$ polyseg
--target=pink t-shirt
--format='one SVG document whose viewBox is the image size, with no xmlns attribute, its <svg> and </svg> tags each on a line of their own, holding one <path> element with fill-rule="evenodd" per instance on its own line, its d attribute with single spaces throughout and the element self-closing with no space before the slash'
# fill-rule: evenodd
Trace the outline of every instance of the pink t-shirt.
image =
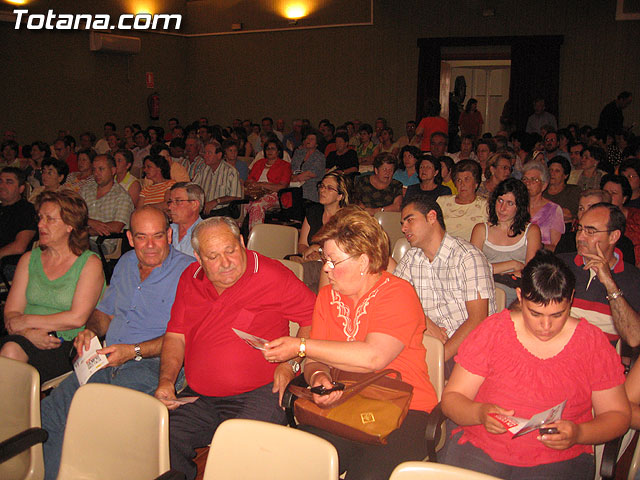
<svg viewBox="0 0 640 480">
<path fill-rule="evenodd" d="M 549 359 L 540 359 L 529 353 L 519 341 L 509 311 L 504 310 L 487 318 L 464 340 L 454 360 L 471 373 L 485 378 L 474 400 L 478 402 L 495 404 L 507 409 L 515 409 L 515 417 L 528 418 L 567 400 L 562 419 L 583 423 L 593 419 L 591 398 L 592 392 L 609 389 L 624 383 L 623 368 L 619 357 L 600 329 L 581 319 L 570 340 L 561 352 Z M 564 450 L 556 450 L 546 447 L 538 440 L 536 431 L 513 440 L 511 433 L 496 435 L 487 432 L 483 425 L 462 426 L 464 432 L 459 443 L 470 442 L 485 452 L 495 461 L 510 465 L 526 467 L 567 460 L 592 451 L 592 445 L 576 445 Z"/>
</svg>

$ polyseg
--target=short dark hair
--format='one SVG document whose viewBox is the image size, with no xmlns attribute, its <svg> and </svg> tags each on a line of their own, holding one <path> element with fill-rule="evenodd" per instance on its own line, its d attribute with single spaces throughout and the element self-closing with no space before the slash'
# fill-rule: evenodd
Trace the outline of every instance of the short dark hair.
<svg viewBox="0 0 640 480">
<path fill-rule="evenodd" d="M 551 303 L 560 303 L 564 301 L 571 301 L 575 288 L 575 276 L 566 264 L 552 253 L 541 248 L 532 259 L 527 264 L 522 271 L 521 282 L 521 297 L 536 304 L 547 305 Z"/>
<path fill-rule="evenodd" d="M 26 176 L 25 171 L 17 167 L 6 166 L 8 167 L 1 168 L 0 173 L 4 173 L 16 175 L 19 186 L 21 186 L 25 185 L 26 181 Z"/>
<path fill-rule="evenodd" d="M 548 160 L 547 165 L 548 169 L 552 164 L 556 163 L 560 164 L 563 169 L 565 175 L 570 175 L 572 169 L 570 161 L 563 156 L 558 155 Z M 568 177 L 564 181 L 565 185 L 567 183 Z"/>
<path fill-rule="evenodd" d="M 59 175 L 63 175 L 63 180 L 59 183 L 64 184 L 66 180 L 69 173 L 69 168 L 68 164 L 64 161 L 54 158 L 51 157 L 43 159 L 41 166 L 43 170 L 47 166 L 53 166 L 56 170 Z"/>
<path fill-rule="evenodd" d="M 406 145 L 402 147 L 398 155 L 398 169 L 402 170 L 406 169 L 403 162 L 404 154 L 408 151 L 419 163 L 422 153 L 419 148 L 410 145 Z M 417 170 L 419 165 L 416 165 Z"/>
<path fill-rule="evenodd" d="M 482 181 L 482 173 L 480 164 L 474 160 L 469 159 L 465 159 L 457 163 L 452 174 L 452 178 L 454 182 L 458 174 L 462 172 L 471 172 L 478 187 Z"/>
<path fill-rule="evenodd" d="M 489 214 L 488 218 L 491 225 L 498 225 L 498 220 L 496 210 L 496 204 L 498 197 L 502 196 L 508 193 L 512 193 L 515 197 L 516 209 L 516 214 L 510 229 L 509 237 L 515 237 L 525 230 L 527 225 L 530 221 L 529 204 L 529 194 L 526 185 L 520 180 L 512 178 L 508 178 L 498 184 L 492 193 L 488 202 Z"/>
<path fill-rule="evenodd" d="M 632 191 L 631 187 L 627 178 L 622 175 L 607 174 L 602 177 L 600 184 L 600 188 L 604 189 L 605 184 L 609 182 L 617 184 L 621 186 L 622 190 L 623 197 L 627 197 L 626 198 L 625 202 L 630 199 L 632 195 Z"/>
<path fill-rule="evenodd" d="M 416 164 L 416 170 L 419 175 L 420 168 L 423 162 L 428 162 L 432 164 L 436 173 L 434 178 L 434 182 L 439 185 L 442 183 L 441 167 L 441 163 L 440 158 L 436 158 L 435 156 L 428 154 L 418 156 L 418 161 Z"/>
<path fill-rule="evenodd" d="M 340 131 L 335 134 L 335 139 L 340 138 L 346 142 L 348 143 L 349 141 L 349 137 L 347 133 L 342 131 Z"/>
<path fill-rule="evenodd" d="M 374 159 L 373 164 L 374 170 L 378 169 L 384 164 L 390 164 L 394 166 L 394 172 L 397 167 L 397 161 L 395 156 L 386 152 L 384 152 L 377 155 Z"/>
<path fill-rule="evenodd" d="M 629 169 L 633 169 L 636 174 L 640 176 L 640 159 L 632 157 L 627 159 L 623 160 L 619 167 L 618 171 L 622 174 L 625 170 Z"/>
<path fill-rule="evenodd" d="M 176 147 L 184 149 L 186 148 L 186 144 L 184 138 L 180 137 L 174 137 L 170 142 L 169 146 L 172 147 Z"/>
<path fill-rule="evenodd" d="M 426 216 L 431 210 L 435 211 L 437 220 L 442 229 L 446 231 L 445 223 L 442 210 L 439 204 L 431 196 L 421 194 L 406 198 L 406 196 L 402 203 L 401 210 L 412 204 L 421 213 Z"/>
<path fill-rule="evenodd" d="M 589 145 L 591 146 L 587 146 L 582 152 L 582 156 L 587 150 L 593 158 L 597 160 L 599 164 L 602 162 L 606 161 L 606 153 L 604 149 L 595 145 Z"/>
<path fill-rule="evenodd" d="M 364 124 L 361 124 L 358 130 L 358 133 L 362 131 L 364 131 L 371 135 L 373 134 L 373 129 L 371 125 L 367 123 L 362 123 Z"/>
<path fill-rule="evenodd" d="M 89 157 L 90 162 L 93 162 L 97 154 L 95 150 L 92 148 L 86 148 L 78 151 L 77 154 L 78 158 L 81 154 L 87 155 L 88 159 Z"/>
<path fill-rule="evenodd" d="M 131 151 L 127 149 L 121 149 L 117 151 L 116 151 L 114 155 L 120 154 L 124 157 L 127 164 L 129 165 L 128 170 L 130 170 L 134 162 L 134 157 Z"/>
<path fill-rule="evenodd" d="M 145 161 L 150 160 L 156 167 L 160 168 L 163 179 L 170 180 L 170 166 L 168 161 L 163 157 L 159 155 L 149 155 L 143 160 Z"/>
<path fill-rule="evenodd" d="M 621 99 L 626 99 L 632 96 L 632 93 L 628 91 L 622 91 L 617 97 L 617 98 L 623 100 Z"/>
<path fill-rule="evenodd" d="M 277 136 L 272 134 L 269 134 L 267 138 L 264 142 L 263 149 L 263 153 L 266 159 L 266 152 L 268 144 L 272 143 L 275 144 L 278 149 L 278 158 L 282 160 L 284 153 L 284 149 L 283 145 L 279 140 Z"/>
<path fill-rule="evenodd" d="M 591 206 L 588 211 L 598 208 L 604 208 L 608 210 L 609 214 L 609 219 L 607 223 L 607 230 L 612 231 L 619 230 L 622 237 L 625 233 L 626 227 L 626 218 L 624 214 L 619 207 L 610 203 L 604 202 L 600 202 Z"/>
<path fill-rule="evenodd" d="M 449 139 L 449 138 L 447 134 L 441 131 L 435 131 L 437 132 L 433 132 L 430 137 L 430 141 L 433 141 L 434 138 L 438 136 L 440 136 L 444 138 L 447 143 Z"/>
<path fill-rule="evenodd" d="M 116 163 L 114 157 L 109 153 L 106 153 L 102 154 L 96 154 L 92 160 L 92 163 L 99 158 L 105 158 L 107 162 L 110 167 L 115 168 L 116 168 Z"/>
</svg>

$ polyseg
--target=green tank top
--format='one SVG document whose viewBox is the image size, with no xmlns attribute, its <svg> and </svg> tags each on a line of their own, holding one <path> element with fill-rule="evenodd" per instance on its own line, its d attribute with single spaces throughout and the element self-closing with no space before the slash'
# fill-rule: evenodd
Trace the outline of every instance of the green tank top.
<svg viewBox="0 0 640 480">
<path fill-rule="evenodd" d="M 38 247 L 32 250 L 29 265 L 29 280 L 26 291 L 26 298 L 27 304 L 24 311 L 25 314 L 48 315 L 70 310 L 77 283 L 82 270 L 89 257 L 96 254 L 88 250 L 83 252 L 75 261 L 66 273 L 53 281 L 49 280 L 43 269 L 41 259 L 42 250 Z M 84 326 L 79 328 L 57 332 L 58 337 L 70 341 L 74 339 L 79 331 L 83 330 Z M 103 283 L 103 292 L 105 287 Z"/>
</svg>

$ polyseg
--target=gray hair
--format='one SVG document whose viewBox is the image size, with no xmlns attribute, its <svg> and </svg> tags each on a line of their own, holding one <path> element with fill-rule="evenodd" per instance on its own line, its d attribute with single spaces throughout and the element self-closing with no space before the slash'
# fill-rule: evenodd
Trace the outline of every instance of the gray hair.
<svg viewBox="0 0 640 480">
<path fill-rule="evenodd" d="M 201 186 L 195 183 L 189 182 L 177 182 L 169 189 L 172 191 L 180 188 L 185 189 L 189 200 L 194 200 L 199 202 L 199 212 L 203 210 L 205 202 L 205 195 L 204 191 Z"/>
<path fill-rule="evenodd" d="M 544 165 L 538 162 L 534 161 L 528 161 L 522 168 L 523 177 L 527 171 L 532 170 L 537 170 L 541 175 L 541 179 L 543 183 L 549 183 L 549 175 L 548 168 Z"/>
<path fill-rule="evenodd" d="M 199 236 L 202 231 L 208 228 L 221 225 L 226 225 L 239 242 L 241 241 L 241 235 L 239 227 L 234 220 L 229 217 L 224 216 L 222 217 L 210 217 L 197 224 L 192 231 L 191 242 L 192 247 L 196 253 L 200 254 L 200 241 Z"/>
</svg>

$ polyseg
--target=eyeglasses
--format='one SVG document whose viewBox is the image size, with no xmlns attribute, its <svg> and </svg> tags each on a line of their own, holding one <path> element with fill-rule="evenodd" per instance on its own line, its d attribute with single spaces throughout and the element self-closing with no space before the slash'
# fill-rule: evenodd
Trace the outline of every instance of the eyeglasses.
<svg viewBox="0 0 640 480">
<path fill-rule="evenodd" d="M 196 200 L 186 199 L 177 199 L 175 200 L 169 200 L 167 201 L 167 205 L 170 206 L 174 203 L 180 206 L 181 203 L 186 202 L 192 202 Z"/>
<path fill-rule="evenodd" d="M 542 179 L 540 178 L 522 177 L 522 182 L 526 184 L 532 183 L 533 184 L 541 183 L 542 181 Z"/>
<path fill-rule="evenodd" d="M 335 262 L 327 258 L 324 253 L 322 249 L 319 249 L 319 254 L 320 252 L 322 262 L 326 264 L 330 269 L 335 269 L 336 266 L 356 256 L 357 255 L 352 255 L 342 260 Z"/>
<path fill-rule="evenodd" d="M 320 190 L 324 190 L 324 189 L 335 192 L 335 193 L 339 193 L 339 191 L 335 188 L 331 186 L 320 183 L 317 184 L 317 189 Z"/>
<path fill-rule="evenodd" d="M 597 233 L 608 233 L 614 230 L 607 229 L 603 230 L 598 230 L 594 227 L 590 226 L 584 226 L 580 224 L 577 224 L 575 228 L 577 233 L 578 232 L 583 232 L 588 236 L 592 236 L 596 234 Z"/>
</svg>

